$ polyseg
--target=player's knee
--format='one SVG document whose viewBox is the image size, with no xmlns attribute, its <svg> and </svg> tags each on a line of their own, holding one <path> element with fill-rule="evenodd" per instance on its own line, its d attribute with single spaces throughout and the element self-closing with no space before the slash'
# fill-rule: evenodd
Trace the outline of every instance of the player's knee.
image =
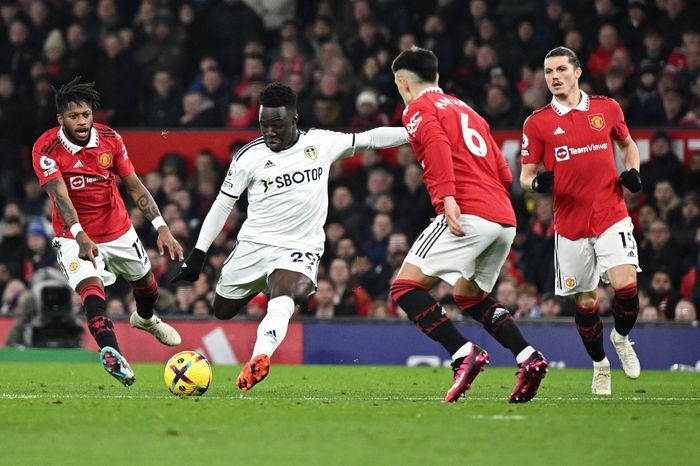
<svg viewBox="0 0 700 466">
<path fill-rule="evenodd" d="M 410 280 L 400 279 L 394 280 L 390 286 L 390 296 L 392 301 L 400 305 L 399 300 L 404 296 L 410 292 L 417 289 L 425 289 L 418 283 Z"/>
<path fill-rule="evenodd" d="M 575 302 L 577 307 L 584 310 L 589 309 L 593 310 L 596 306 L 597 302 L 597 297 L 594 290 L 593 292 L 588 292 L 577 294 L 575 298 Z"/>
<path fill-rule="evenodd" d="M 217 319 L 222 320 L 228 320 L 232 318 L 237 315 L 240 310 L 243 306 L 238 304 L 240 300 L 233 300 L 227 299 L 222 297 L 217 294 L 214 299 L 213 306 L 214 311 L 214 315 Z"/>
</svg>

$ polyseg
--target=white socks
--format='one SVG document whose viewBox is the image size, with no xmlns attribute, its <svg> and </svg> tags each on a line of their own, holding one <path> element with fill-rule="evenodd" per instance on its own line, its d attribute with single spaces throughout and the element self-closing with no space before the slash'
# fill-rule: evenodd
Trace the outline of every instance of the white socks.
<svg viewBox="0 0 700 466">
<path fill-rule="evenodd" d="M 609 361 L 606 356 L 603 360 L 596 362 L 597 361 L 593 361 L 593 367 L 596 368 L 605 367 L 609 367 L 610 365 Z"/>
<path fill-rule="evenodd" d="M 528 346 L 522 350 L 516 357 L 516 361 L 518 365 L 522 363 L 530 357 L 535 351 L 535 350 L 532 346 Z"/>
<path fill-rule="evenodd" d="M 286 336 L 289 320 L 294 312 L 295 304 L 292 298 L 287 296 L 281 296 L 268 301 L 267 312 L 257 329 L 257 337 L 252 356 L 256 356 L 260 354 L 265 354 L 271 356 Z"/>
<path fill-rule="evenodd" d="M 467 343 L 458 349 L 452 356 L 452 360 L 454 361 L 458 359 L 459 358 L 467 356 L 472 350 L 473 345 L 471 342 L 467 342 Z"/>
</svg>

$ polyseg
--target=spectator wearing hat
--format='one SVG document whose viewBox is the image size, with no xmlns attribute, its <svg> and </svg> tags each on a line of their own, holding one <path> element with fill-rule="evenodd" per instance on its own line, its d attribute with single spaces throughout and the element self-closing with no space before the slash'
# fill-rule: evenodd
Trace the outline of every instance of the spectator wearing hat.
<svg viewBox="0 0 700 466">
<path fill-rule="evenodd" d="M 25 235 L 26 239 L 26 247 L 28 254 L 24 261 L 23 268 L 23 277 L 26 282 L 30 282 L 34 272 L 44 267 L 52 266 L 55 262 L 55 256 L 51 250 L 49 243 L 50 238 L 40 218 L 36 217 L 27 226 Z"/>
<path fill-rule="evenodd" d="M 380 110 L 377 95 L 374 90 L 364 90 L 358 94 L 355 104 L 356 110 L 355 114 L 350 118 L 350 125 L 358 128 L 367 129 L 382 126 L 387 126 L 389 122 L 387 115 Z"/>
<path fill-rule="evenodd" d="M 662 101 L 657 90 L 657 77 L 660 70 L 653 60 L 649 58 L 645 58 L 641 63 L 639 67 L 639 77 L 637 86 L 629 102 L 629 106 L 626 113 L 628 122 L 631 125 L 648 126 L 663 125 L 665 121 L 665 113 Z"/>
<path fill-rule="evenodd" d="M 642 181 L 642 187 L 647 198 L 653 198 L 654 187 L 659 180 L 670 180 L 674 187 L 677 192 L 683 179 L 683 165 L 680 159 L 672 150 L 670 136 L 664 131 L 660 130 L 653 133 L 650 143 L 650 159 L 640 165 L 640 174 Z"/>
</svg>

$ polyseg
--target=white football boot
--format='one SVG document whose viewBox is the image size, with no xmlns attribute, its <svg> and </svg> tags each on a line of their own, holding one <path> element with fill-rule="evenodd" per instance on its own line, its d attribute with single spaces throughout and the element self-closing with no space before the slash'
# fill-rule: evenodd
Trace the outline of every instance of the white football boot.
<svg viewBox="0 0 700 466">
<path fill-rule="evenodd" d="M 610 339 L 620 360 L 622 367 L 626 376 L 631 379 L 637 379 L 640 375 L 640 364 L 637 355 L 633 348 L 634 342 L 630 341 L 629 337 L 621 335 L 613 328 L 610 334 Z"/>
<path fill-rule="evenodd" d="M 604 360 L 598 363 L 594 362 L 592 386 L 592 394 L 597 395 L 611 395 L 611 374 L 609 362 L 606 357 Z"/>
<path fill-rule="evenodd" d="M 135 312 L 130 316 L 130 323 L 132 327 L 143 330 L 153 335 L 163 344 L 170 346 L 178 346 L 181 342 L 181 338 L 178 332 L 173 327 L 162 321 L 159 317 L 154 314 L 150 319 L 144 319 Z"/>
</svg>

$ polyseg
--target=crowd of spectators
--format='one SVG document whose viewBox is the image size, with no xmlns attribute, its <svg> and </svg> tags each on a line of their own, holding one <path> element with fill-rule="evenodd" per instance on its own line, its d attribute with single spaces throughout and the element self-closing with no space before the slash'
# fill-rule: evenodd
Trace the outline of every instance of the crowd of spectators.
<svg viewBox="0 0 700 466">
<path fill-rule="evenodd" d="M 34 139 L 56 123 L 51 86 L 59 86 L 77 75 L 95 82 L 103 101 L 95 119 L 115 127 L 180 128 L 254 128 L 257 124 L 257 98 L 264 85 L 272 80 L 286 83 L 299 94 L 300 126 L 358 130 L 383 125 L 399 125 L 403 105 L 393 85 L 390 63 L 397 52 L 415 44 L 432 49 L 440 58 L 440 86 L 461 98 L 483 114 L 493 128 L 519 128 L 526 115 L 549 100 L 540 65 L 547 50 L 562 43 L 578 52 L 584 70 L 581 85 L 585 91 L 611 96 L 622 105 L 630 126 L 700 127 L 700 4 L 682 0 L 596 0 L 592 1 L 538 0 L 355 0 L 344 2 L 309 0 L 242 1 L 80 0 L 0 0 L 0 206 L 0 274 L 1 314 L 13 312 L 37 269 L 56 264 L 51 246 L 50 204 L 31 171 L 30 152 Z M 398 149 L 396 164 L 388 164 L 374 151 L 363 152 L 361 166 L 350 174 L 336 164 L 331 175 L 326 247 L 316 296 L 298 310 L 300 315 L 392 317 L 402 313 L 387 301 L 388 286 L 410 245 L 434 215 L 414 154 L 408 146 Z M 625 193 L 640 253 L 641 320 L 695 320 L 700 298 L 700 152 L 694 153 L 685 168 L 662 130 L 651 141 L 651 159 L 640 168 L 645 190 L 638 194 Z M 511 189 L 519 224 L 516 238 L 495 295 L 518 319 L 572 315 L 570 304 L 553 296 L 553 238 L 551 198 L 523 194 L 516 182 Z M 201 222 L 218 191 L 222 170 L 214 156 L 205 149 L 196 155 L 195 172 L 189 175 L 177 153 L 163 158 L 159 170 L 143 176 L 173 233 L 188 249 L 192 247 Z M 210 316 L 212 288 L 245 216 L 245 201 L 240 202 L 209 252 L 207 266 L 198 283 L 169 284 L 176 266 L 157 255 L 154 232 L 137 207 L 129 205 L 131 218 L 146 247 L 161 288 L 160 312 Z M 108 291 L 111 315 L 126 315 L 133 306 L 128 286 L 120 281 Z M 444 283 L 433 291 L 453 317 L 460 317 Z M 264 313 L 267 298 L 261 294 L 248 305 L 248 315 Z M 600 285 L 601 314 L 609 313 L 610 288 Z"/>
</svg>

